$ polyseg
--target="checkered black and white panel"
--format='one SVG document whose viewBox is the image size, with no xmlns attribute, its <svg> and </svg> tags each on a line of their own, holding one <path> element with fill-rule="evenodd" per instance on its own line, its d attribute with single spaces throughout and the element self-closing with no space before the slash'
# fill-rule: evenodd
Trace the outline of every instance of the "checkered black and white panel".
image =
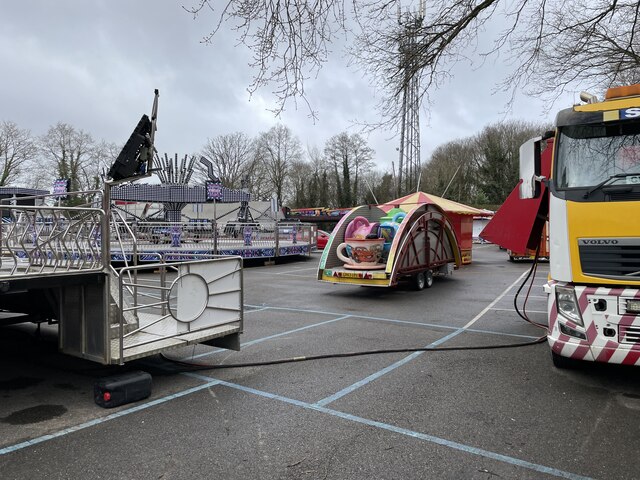
<svg viewBox="0 0 640 480">
<path fill-rule="evenodd" d="M 167 209 L 165 207 L 165 220 L 171 223 L 180 223 L 181 221 L 181 210 Z"/>
<path fill-rule="evenodd" d="M 221 193 L 221 198 L 218 202 L 225 203 L 232 203 L 246 201 L 250 201 L 250 194 L 241 190 L 236 190 L 227 188 L 223 186 Z"/>
<path fill-rule="evenodd" d="M 164 203 L 206 203 L 206 186 L 195 186 L 168 184 L 132 184 L 112 187 L 111 196 L 112 200 L 119 200 Z M 250 194 L 240 190 L 235 190 L 222 187 L 220 203 L 229 203 L 245 201 L 250 201 Z"/>
<path fill-rule="evenodd" d="M 35 196 L 48 195 L 50 192 L 46 190 L 32 189 L 28 188 L 14 187 L 0 187 L 0 195 L 1 197 L 14 195 L 19 196 Z"/>
</svg>

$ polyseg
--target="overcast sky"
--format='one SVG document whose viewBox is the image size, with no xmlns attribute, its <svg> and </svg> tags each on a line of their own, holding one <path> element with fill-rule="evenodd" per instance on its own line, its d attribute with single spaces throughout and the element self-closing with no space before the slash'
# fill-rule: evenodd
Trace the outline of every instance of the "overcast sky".
<svg viewBox="0 0 640 480">
<path fill-rule="evenodd" d="M 223 32 L 210 47 L 200 41 L 212 28 L 214 16 L 194 18 L 180 7 L 196 3 L 191 0 L 22 0 L 2 2 L 0 21 L 0 120 L 9 120 L 39 136 L 59 120 L 91 133 L 95 139 L 124 144 L 142 114 L 150 112 L 155 87 L 160 91 L 156 146 L 159 152 L 182 155 L 199 152 L 208 138 L 238 131 L 254 136 L 280 122 L 291 128 L 304 145 L 322 147 L 328 138 L 343 131 L 358 132 L 353 122 L 376 120 L 375 92 L 361 75 L 348 67 L 341 51 L 335 52 L 318 77 L 305 84 L 309 99 L 320 116 L 315 123 L 309 118 L 306 106 L 300 103 L 296 111 L 292 102 L 279 119 L 267 110 L 276 104 L 268 88 L 250 97 L 247 91 L 253 72 L 247 67 L 251 55 L 244 46 L 237 46 L 233 33 Z M 543 104 L 535 99 L 519 97 L 511 113 L 504 114 L 506 96 L 491 95 L 494 85 L 504 76 L 505 68 L 499 61 L 490 61 L 478 70 L 462 64 L 454 69 L 452 82 L 433 94 L 429 114 L 423 111 L 421 121 L 423 162 L 440 143 L 477 134 L 485 125 L 505 119 L 553 121 L 553 113 L 545 114 Z M 390 169 L 392 161 L 397 161 L 398 138 L 391 132 L 379 131 L 368 136 L 369 145 L 376 150 L 375 159 L 381 169 Z M 573 100 L 573 96 L 566 96 L 556 104 L 565 109 Z"/>
</svg>

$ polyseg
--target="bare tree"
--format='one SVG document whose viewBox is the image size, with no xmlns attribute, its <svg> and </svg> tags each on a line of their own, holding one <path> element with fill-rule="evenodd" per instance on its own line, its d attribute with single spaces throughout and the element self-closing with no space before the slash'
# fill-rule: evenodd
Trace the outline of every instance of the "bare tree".
<svg viewBox="0 0 640 480">
<path fill-rule="evenodd" d="M 113 142 L 102 140 L 96 144 L 95 142 L 90 154 L 90 161 L 92 166 L 86 170 L 87 175 L 87 179 L 89 179 L 88 188 L 91 189 L 98 189 L 102 188 L 104 179 L 103 176 L 113 164 L 122 150 L 122 147 Z M 94 180 L 90 180 L 92 175 Z"/>
<path fill-rule="evenodd" d="M 336 195 L 339 207 L 351 207 L 363 201 L 366 193 L 361 184 L 361 176 L 373 167 L 373 151 L 359 134 L 348 135 L 345 131 L 330 138 L 325 145 L 325 157 L 333 172 L 333 180 L 336 187 Z"/>
<path fill-rule="evenodd" d="M 291 191 L 288 196 L 290 200 L 290 205 L 295 208 L 299 208 L 307 206 L 310 207 L 314 205 L 309 198 L 309 194 L 312 190 L 308 188 L 313 181 L 312 171 L 310 164 L 300 160 L 291 162 L 289 170 L 289 186 Z"/>
<path fill-rule="evenodd" d="M 201 153 L 212 162 L 214 168 L 214 172 L 225 186 L 232 188 L 240 188 L 242 179 L 253 174 L 255 157 L 254 150 L 254 141 L 242 132 L 235 132 L 229 134 L 221 135 L 208 139 L 206 144 Z"/>
<path fill-rule="evenodd" d="M 293 162 L 301 161 L 302 153 L 300 142 L 287 126 L 278 125 L 271 128 L 269 131 L 261 133 L 257 141 L 257 157 L 262 167 L 265 176 L 271 187 L 271 191 L 276 194 L 277 200 L 279 205 L 283 204 L 287 183 L 289 170 Z"/>
<path fill-rule="evenodd" d="M 101 167 L 100 163 L 96 155 L 96 145 L 91 135 L 81 130 L 76 130 L 73 126 L 60 122 L 49 128 L 47 133 L 39 139 L 42 155 L 51 162 L 55 177 L 69 179 L 71 191 L 80 191 L 95 188 Z"/>
<path fill-rule="evenodd" d="M 520 0 L 521 8 L 510 12 L 512 26 L 499 41 L 509 41 L 511 60 L 517 67 L 502 83 L 502 87 L 516 88 L 521 86 L 534 95 L 557 95 L 571 86 L 579 86 L 583 89 L 601 91 L 611 86 L 640 82 L 640 5 L 637 0 L 598 0 L 587 2 L 580 2 L 576 0 L 547 2 L 543 0 L 530 1 Z M 516 28 L 522 17 L 522 28 Z"/>
<path fill-rule="evenodd" d="M 474 160 L 477 156 L 477 150 L 472 138 L 467 138 L 446 143 L 437 147 L 431 156 L 430 160 L 422 168 L 421 183 L 423 191 L 464 203 L 478 203 L 477 164 Z"/>
<path fill-rule="evenodd" d="M 355 197 L 356 203 L 359 204 L 363 203 L 367 193 L 367 189 L 362 180 L 362 175 L 371 170 L 374 166 L 373 156 L 375 152 L 371 147 L 369 147 L 365 139 L 359 134 L 351 134 L 351 140 L 353 155 L 354 183 L 353 189 Z"/>
<path fill-rule="evenodd" d="M 330 137 L 325 146 L 325 156 L 332 169 L 333 177 L 333 181 L 336 191 L 337 207 L 354 207 L 354 202 L 351 191 L 351 166 L 352 160 L 351 156 L 349 135 L 346 132 Z"/>
<path fill-rule="evenodd" d="M 333 186 L 329 183 L 328 165 L 321 149 L 316 146 L 311 147 L 307 146 L 307 156 L 309 160 L 309 172 L 310 178 L 308 184 L 308 191 L 307 198 L 308 202 L 307 207 L 327 207 L 331 205 L 330 198 L 334 197 Z"/>
<path fill-rule="evenodd" d="M 371 169 L 364 174 L 363 178 L 366 188 L 362 203 L 367 204 L 381 204 L 387 202 L 396 198 L 395 192 L 396 194 L 394 179 L 391 172 L 383 172 L 376 169 Z"/>
<path fill-rule="evenodd" d="M 28 130 L 20 129 L 15 122 L 3 121 L 0 125 L 0 186 L 6 186 L 20 179 L 21 175 L 28 166 L 30 161 L 36 157 L 37 153 L 37 147 L 35 141 Z"/>
<path fill-rule="evenodd" d="M 414 61 L 400 63 L 398 49 L 406 32 L 406 23 L 399 22 L 401 0 L 330 0 L 319 2 L 288 0 L 273 2 L 258 0 L 231 0 L 220 2 L 199 0 L 194 6 L 186 9 L 195 16 L 211 10 L 216 18 L 212 33 L 203 40 L 210 43 L 221 27 L 232 24 L 239 38 L 253 53 L 255 74 L 250 90 L 254 91 L 267 84 L 274 84 L 281 111 L 289 98 L 305 98 L 304 81 L 315 74 L 328 59 L 329 45 L 342 34 L 356 36 L 351 53 L 355 62 L 369 74 L 373 84 L 384 91 L 380 106 L 385 123 L 397 126 L 404 84 L 418 77 L 420 85 L 419 103 L 427 99 L 426 94 L 449 77 L 451 67 L 458 61 L 484 61 L 487 55 L 503 52 L 511 59 L 512 72 L 503 83 L 513 94 L 523 87 L 534 93 L 558 94 L 569 86 L 605 88 L 616 83 L 640 81 L 640 9 L 637 0 L 595 0 L 587 2 L 576 0 L 458 0 L 431 3 L 423 15 L 413 16 L 417 24 L 411 27 L 415 41 L 410 52 L 402 51 L 403 55 L 413 57 Z M 484 51 L 477 50 L 480 36 L 492 34 L 486 23 L 497 15 L 505 20 L 505 29 L 488 40 L 493 46 Z"/>
<path fill-rule="evenodd" d="M 527 140 L 549 129 L 549 125 L 534 124 L 526 122 L 513 121 L 487 126 L 474 139 L 476 154 L 475 158 L 477 177 L 474 183 L 483 194 L 489 204 L 501 204 L 512 190 L 517 183 L 519 178 L 518 160 L 519 156 L 519 147 Z"/>
</svg>

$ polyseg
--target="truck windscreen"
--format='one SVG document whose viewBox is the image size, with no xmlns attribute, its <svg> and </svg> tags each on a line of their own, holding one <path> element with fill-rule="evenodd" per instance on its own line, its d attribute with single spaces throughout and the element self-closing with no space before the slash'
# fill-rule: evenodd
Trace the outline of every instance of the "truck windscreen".
<svg viewBox="0 0 640 480">
<path fill-rule="evenodd" d="M 611 179 L 611 183 L 636 183 L 639 177 L 631 174 L 640 174 L 640 122 L 625 121 L 604 124 L 586 125 L 574 125 L 564 126 L 559 129 L 558 144 L 555 158 L 554 177 L 556 188 L 560 189 L 592 187 Z M 614 177 L 619 174 L 619 178 Z"/>
</svg>

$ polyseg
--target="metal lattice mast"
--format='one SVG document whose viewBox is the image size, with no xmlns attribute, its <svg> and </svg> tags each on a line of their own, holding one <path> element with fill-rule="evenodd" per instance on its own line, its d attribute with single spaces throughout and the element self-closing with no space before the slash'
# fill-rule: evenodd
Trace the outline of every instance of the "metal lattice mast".
<svg viewBox="0 0 640 480">
<path fill-rule="evenodd" d="M 399 156 L 397 183 L 397 195 L 401 196 L 417 190 L 419 181 L 421 164 L 420 155 L 419 100 L 419 68 L 417 58 L 419 36 L 425 14 L 425 0 L 421 0 L 418 12 L 407 12 L 403 15 L 398 15 L 398 21 L 402 28 L 399 39 L 399 45 L 400 67 L 402 71 L 403 83 Z"/>
</svg>

